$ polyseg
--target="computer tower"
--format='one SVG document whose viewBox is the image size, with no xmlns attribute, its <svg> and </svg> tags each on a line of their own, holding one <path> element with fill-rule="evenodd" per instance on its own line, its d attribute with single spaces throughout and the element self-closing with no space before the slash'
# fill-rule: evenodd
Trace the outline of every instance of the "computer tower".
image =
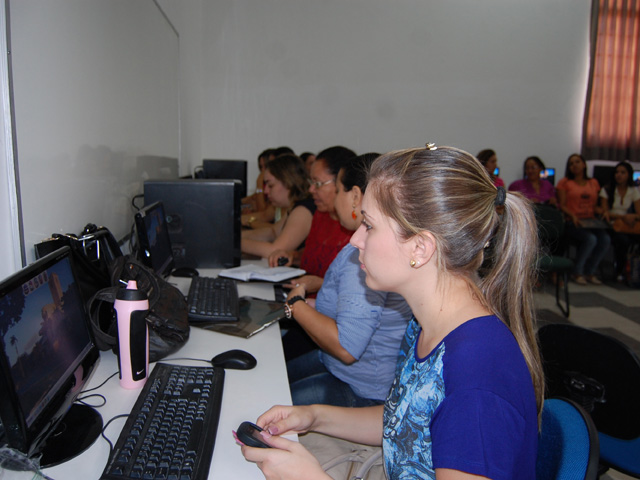
<svg viewBox="0 0 640 480">
<path fill-rule="evenodd" d="M 176 267 L 211 268 L 227 268 L 240 265 L 241 257 L 241 227 L 240 216 L 241 212 L 242 184 L 239 180 L 203 179 L 185 179 L 181 180 L 150 180 L 144 182 L 144 200 L 146 205 L 159 201 L 163 204 Z"/>
</svg>

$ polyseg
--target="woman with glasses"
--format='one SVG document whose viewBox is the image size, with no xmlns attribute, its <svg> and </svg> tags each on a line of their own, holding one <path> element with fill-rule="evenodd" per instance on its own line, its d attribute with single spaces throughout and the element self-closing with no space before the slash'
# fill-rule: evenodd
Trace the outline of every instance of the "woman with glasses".
<svg viewBox="0 0 640 480">
<path fill-rule="evenodd" d="M 293 288 L 289 294 L 287 304 L 289 313 L 313 340 L 316 346 L 313 350 L 288 362 L 287 371 L 294 405 L 326 404 L 348 407 L 357 407 L 383 404 L 393 379 L 399 349 L 411 312 L 405 300 L 398 294 L 371 290 L 365 284 L 365 274 L 358 261 L 358 250 L 348 243 L 329 266 L 313 307 L 305 302 L 306 290 L 303 285 Z M 341 225 L 353 233 L 361 224 L 363 219 L 361 208 L 369 167 L 379 155 L 371 153 L 356 157 L 341 169 L 336 184 L 335 208 Z"/>
<path fill-rule="evenodd" d="M 291 154 L 283 154 L 267 162 L 264 172 L 264 192 L 271 204 L 282 209 L 284 213 L 281 219 L 271 225 L 256 230 L 246 230 L 242 232 L 241 248 L 242 252 L 266 258 L 273 252 L 277 250 L 295 250 L 303 244 L 309 233 L 316 207 L 308 191 L 308 180 L 304 164 L 300 158 Z"/>
<path fill-rule="evenodd" d="M 293 280 L 284 287 L 293 288 L 302 285 L 312 297 L 322 285 L 326 271 L 340 251 L 348 242 L 352 232 L 342 226 L 339 221 L 334 206 L 336 194 L 336 181 L 340 168 L 356 156 L 354 152 L 342 146 L 334 146 L 320 152 L 311 167 L 309 190 L 316 206 L 309 234 L 306 239 L 304 249 L 296 251 L 278 250 L 269 255 L 269 266 L 277 266 L 282 256 L 287 259 L 286 265 L 296 264 L 306 271 L 306 275 Z M 289 361 L 318 347 L 305 331 L 296 322 L 286 322 L 280 326 L 288 330 L 282 339 L 285 359 Z"/>
<path fill-rule="evenodd" d="M 310 232 L 306 239 L 304 249 L 297 251 L 290 249 L 281 249 L 274 252 L 268 257 L 270 266 L 278 266 L 278 260 L 283 257 L 287 257 L 287 264 L 294 264 L 298 265 L 307 272 L 306 276 L 299 279 L 294 283 L 305 283 L 309 292 L 317 292 L 322 284 L 322 279 L 327 269 L 340 250 L 348 243 L 351 233 L 340 225 L 334 206 L 336 191 L 336 178 L 343 164 L 356 156 L 354 152 L 347 148 L 340 146 L 334 146 L 320 152 L 311 167 L 309 191 L 314 201 L 316 208 L 313 218 Z"/>
</svg>

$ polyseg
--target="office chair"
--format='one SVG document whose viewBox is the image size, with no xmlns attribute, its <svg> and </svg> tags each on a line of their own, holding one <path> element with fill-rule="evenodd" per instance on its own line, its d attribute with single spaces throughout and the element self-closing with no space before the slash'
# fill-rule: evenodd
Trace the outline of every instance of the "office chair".
<svg viewBox="0 0 640 480">
<path fill-rule="evenodd" d="M 538 336 L 547 387 L 547 396 L 569 398 L 581 405 L 591 416 L 598 432 L 600 447 L 600 474 L 610 467 L 640 479 L 640 360 L 628 346 L 610 336 L 585 328 L 568 324 L 548 324 L 539 329 Z"/>
<path fill-rule="evenodd" d="M 538 268 L 541 273 L 556 273 L 556 303 L 565 317 L 569 317 L 570 311 L 568 283 L 569 285 L 569 273 L 573 271 L 575 263 L 564 255 L 565 246 L 564 237 L 564 217 L 561 211 L 552 206 L 546 205 L 536 205 L 535 210 L 536 217 L 538 224 L 538 233 L 541 245 L 541 252 L 538 259 Z M 560 296 L 561 283 L 563 283 L 564 299 L 565 306 L 561 305 Z"/>
<path fill-rule="evenodd" d="M 542 413 L 541 428 L 538 445 L 538 455 L 536 463 L 536 480 L 595 480 L 598 476 L 598 466 L 599 452 L 598 433 L 589 414 L 576 403 L 568 399 L 555 398 L 545 400 Z"/>
</svg>

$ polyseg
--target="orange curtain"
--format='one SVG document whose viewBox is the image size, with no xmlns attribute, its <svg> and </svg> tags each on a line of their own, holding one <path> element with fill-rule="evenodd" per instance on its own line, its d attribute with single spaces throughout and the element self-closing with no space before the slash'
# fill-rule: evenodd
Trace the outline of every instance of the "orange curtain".
<svg viewBox="0 0 640 480">
<path fill-rule="evenodd" d="M 583 155 L 589 159 L 600 159 L 640 161 L 640 0 L 593 0 L 591 34 L 591 64 L 589 84 L 584 123 L 583 142 Z"/>
</svg>

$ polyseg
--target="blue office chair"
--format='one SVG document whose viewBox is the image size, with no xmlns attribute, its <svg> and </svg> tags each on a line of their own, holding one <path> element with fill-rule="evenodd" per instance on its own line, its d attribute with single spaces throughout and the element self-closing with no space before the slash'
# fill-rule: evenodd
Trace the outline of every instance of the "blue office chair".
<svg viewBox="0 0 640 480">
<path fill-rule="evenodd" d="M 545 401 L 542 414 L 541 429 L 538 446 L 538 454 L 536 466 L 536 480 L 595 480 L 598 476 L 598 461 L 599 455 L 598 434 L 591 418 L 578 404 L 568 399 L 554 398 Z"/>
<path fill-rule="evenodd" d="M 600 473 L 604 473 L 609 467 L 640 479 L 640 360 L 628 346 L 614 338 L 593 330 L 569 324 L 548 324 L 539 329 L 538 336 L 547 387 L 547 396 L 570 398 L 582 406 L 590 415 L 598 431 L 600 448 Z"/>
</svg>

